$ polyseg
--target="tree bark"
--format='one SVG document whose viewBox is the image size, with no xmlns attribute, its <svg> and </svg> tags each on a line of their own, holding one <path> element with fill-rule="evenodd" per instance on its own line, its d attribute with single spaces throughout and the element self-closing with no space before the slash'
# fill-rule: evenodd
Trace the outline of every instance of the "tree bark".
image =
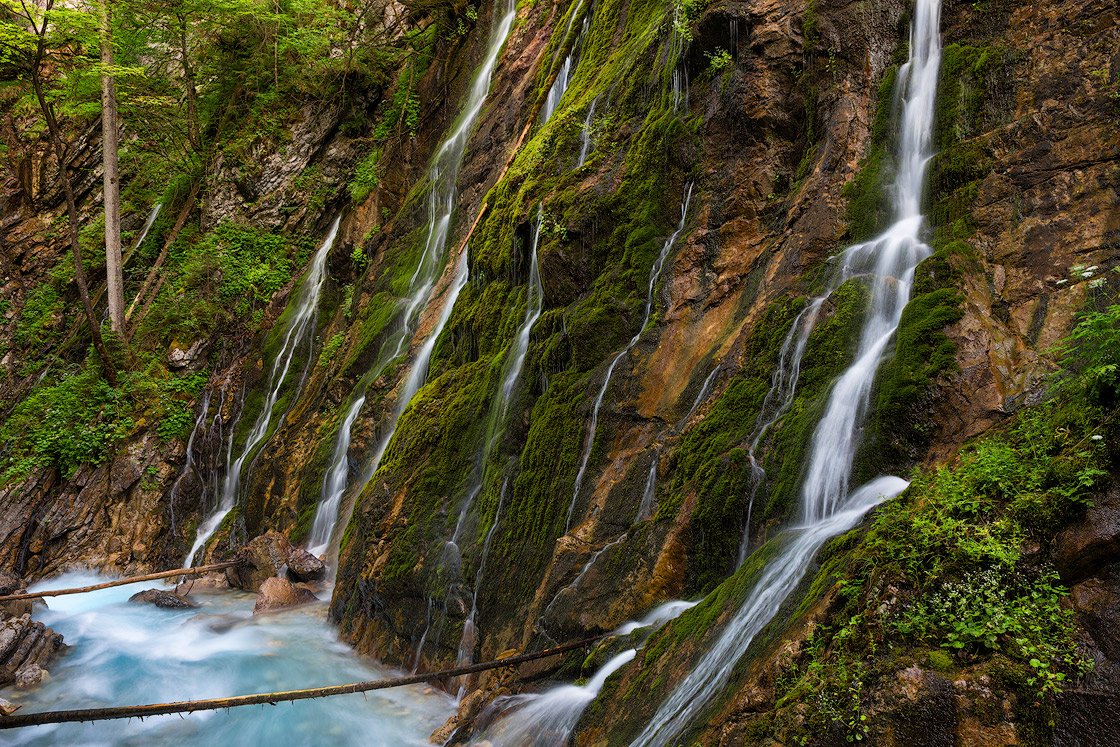
<svg viewBox="0 0 1120 747">
<path fill-rule="evenodd" d="M 69 160 L 66 155 L 62 134 L 53 110 L 45 97 L 41 77 L 41 65 L 45 53 L 46 15 L 53 6 L 53 0 L 47 0 L 44 7 L 44 17 L 40 25 L 33 27 L 38 38 L 35 56 L 30 70 L 33 89 L 38 103 L 47 125 L 49 138 L 54 150 L 67 207 L 69 237 L 75 265 L 75 278 L 95 349 L 101 361 L 104 374 L 108 382 L 115 386 L 117 382 L 116 372 L 104 343 L 91 302 L 82 258 L 79 234 L 79 219 L 76 200 L 68 170 Z"/>
<path fill-rule="evenodd" d="M 123 334 L 125 322 L 120 230 L 120 194 L 118 156 L 119 146 L 118 111 L 114 78 L 112 69 L 114 65 L 111 0 L 102 0 L 101 17 L 101 55 L 103 190 L 103 198 L 105 222 L 106 284 L 111 329 L 118 334 Z"/>
</svg>

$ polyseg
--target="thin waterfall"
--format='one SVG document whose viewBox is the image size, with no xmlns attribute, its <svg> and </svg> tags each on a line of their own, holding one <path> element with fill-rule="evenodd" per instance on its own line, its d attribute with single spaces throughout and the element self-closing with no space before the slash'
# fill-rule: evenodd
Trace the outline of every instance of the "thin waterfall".
<svg viewBox="0 0 1120 747">
<path fill-rule="evenodd" d="M 590 19 L 585 16 L 581 30 L 574 43 L 572 49 L 566 57 L 556 78 L 548 93 L 540 118 L 540 125 L 545 124 L 555 112 L 571 81 L 582 41 L 588 29 Z M 569 22 L 569 30 L 578 10 L 578 6 Z"/>
<path fill-rule="evenodd" d="M 759 489 L 765 480 L 766 474 L 757 458 L 758 448 L 771 427 L 786 413 L 793 402 L 799 380 L 801 364 L 810 334 L 815 325 L 820 309 L 827 297 L 823 295 L 812 300 L 795 318 L 780 350 L 776 368 L 772 376 L 771 386 L 764 399 L 752 433 L 747 455 L 751 471 L 751 487 L 747 505 L 747 512 L 738 557 L 737 565 L 741 565 L 748 555 L 751 523 L 753 507 Z"/>
<path fill-rule="evenodd" d="M 650 270 L 643 320 L 636 333 L 627 344 L 611 361 L 594 402 L 587 435 L 584 440 L 580 462 L 566 519 L 566 531 L 570 529 L 572 517 L 588 465 L 596 433 L 599 413 L 606 392 L 616 367 L 620 360 L 630 352 L 638 342 L 652 314 L 655 289 L 670 250 L 683 231 L 692 194 L 693 184 L 689 183 L 686 187 L 681 206 L 680 217 L 676 229 L 665 241 L 659 255 Z"/>
<path fill-rule="evenodd" d="M 325 475 L 319 502 L 308 543 L 312 553 L 317 555 L 328 551 L 338 524 L 342 499 L 348 484 L 349 472 L 349 461 L 348 457 L 353 425 L 365 401 L 365 395 L 361 394 L 352 404 L 345 415 L 335 440 L 329 468 Z M 431 356 L 437 342 L 451 315 L 458 296 L 468 279 L 468 252 L 464 249 L 457 263 L 455 274 L 444 298 L 440 316 L 432 332 L 420 349 L 406 379 L 393 414 L 394 423 L 423 383 L 427 374 Z"/>
<path fill-rule="evenodd" d="M 586 162 L 592 146 L 592 124 L 597 102 L 599 97 L 597 95 L 592 101 L 583 123 L 581 135 L 581 148 L 577 165 L 577 169 L 581 168 Z"/>
<path fill-rule="evenodd" d="M 640 522 L 652 515 L 656 497 L 657 471 L 659 459 L 659 453 L 655 452 L 654 454 L 643 490 L 643 494 L 636 517 L 635 522 Z"/>
<path fill-rule="evenodd" d="M 538 248 L 544 208 L 539 208 L 532 234 L 530 265 L 525 315 L 503 366 L 503 373 L 497 401 L 491 410 L 483 443 L 476 458 L 472 482 L 462 503 L 452 535 L 445 545 L 440 561 L 441 565 L 459 566 L 461 562 L 460 541 L 475 501 L 485 485 L 486 469 L 493 449 L 501 439 L 509 410 L 527 358 L 531 332 L 543 309 L 543 292 L 538 265 Z M 472 592 L 471 612 L 464 626 L 459 646 L 458 659 L 468 661 L 472 658 L 476 635 L 477 596 L 491 540 L 499 522 L 508 476 L 504 480 L 495 517 L 485 539 L 478 564 L 479 568 Z"/>
<path fill-rule="evenodd" d="M 487 744 L 493 747 L 521 747 L 534 744 L 539 747 L 561 747 L 568 744 L 568 738 L 583 712 L 599 693 L 609 677 L 636 656 L 637 649 L 629 649 L 612 658 L 583 685 L 562 685 L 540 694 L 518 695 L 497 700 L 494 707 L 510 711 L 482 733 L 471 739 L 471 744 Z"/>
<path fill-rule="evenodd" d="M 895 106 L 901 111 L 897 177 L 892 194 L 894 222 L 884 233 L 868 242 L 850 247 L 842 254 L 843 265 L 831 284 L 834 288 L 856 275 L 871 279 L 870 307 L 862 328 L 854 362 L 833 385 L 824 415 L 816 427 L 810 446 L 808 467 L 800 492 L 802 524 L 791 529 L 779 554 L 763 571 L 758 583 L 714 643 L 663 703 L 633 745 L 664 745 L 675 742 L 714 696 L 726 684 L 737 661 L 761 629 L 776 615 L 783 602 L 800 582 L 817 551 L 830 538 L 853 527 L 871 507 L 905 489 L 905 479 L 883 475 L 849 493 L 849 480 L 876 370 L 899 324 L 917 264 L 930 253 L 921 238 L 924 220 L 920 211 L 926 167 L 931 156 L 932 126 L 940 55 L 939 0 L 917 0 L 910 37 L 910 58 L 900 71 Z"/>
<path fill-rule="evenodd" d="M 189 476 L 200 477 L 194 455 L 195 443 L 199 433 L 205 430 L 206 417 L 208 413 L 211 396 L 211 392 L 208 388 L 202 396 L 197 417 L 186 444 L 184 465 L 169 491 L 169 505 L 172 535 L 176 535 L 175 506 L 181 490 L 182 483 Z"/>
<path fill-rule="evenodd" d="M 268 380 L 268 393 L 238 457 L 231 462 L 233 434 L 231 430 L 226 469 L 217 510 L 202 522 L 198 529 L 195 541 L 184 563 L 184 567 L 190 567 L 199 551 L 211 537 L 237 501 L 243 470 L 247 461 L 252 458 L 272 431 L 273 410 L 279 398 L 300 346 L 310 341 L 315 332 L 319 297 L 326 277 L 326 261 L 337 235 L 340 219 L 336 217 L 313 259 L 307 274 L 297 293 L 295 309 L 287 324 L 280 349 L 273 361 Z M 311 356 L 307 355 L 301 378 L 311 364 Z"/>
<path fill-rule="evenodd" d="M 134 251 L 142 245 L 155 221 L 162 209 L 164 203 L 156 203 L 149 212 L 138 236 L 132 243 L 130 251 Z"/>
<path fill-rule="evenodd" d="M 525 315 L 506 359 L 496 405 L 491 412 L 486 435 L 476 463 L 475 475 L 466 500 L 462 503 L 450 543 L 456 545 L 461 538 L 474 499 L 482 489 L 485 475 L 485 467 L 493 448 L 502 435 L 506 417 L 526 360 L 532 329 L 542 312 L 543 304 L 543 290 L 540 277 L 537 252 L 542 218 L 540 212 L 533 229 L 528 290 Z"/>
<path fill-rule="evenodd" d="M 483 61 L 473 79 L 462 108 L 449 133 L 436 151 L 429 167 L 428 220 L 424 251 L 409 283 L 409 293 L 399 304 L 398 331 L 381 346 L 373 369 L 364 379 L 372 380 L 407 349 L 444 264 L 444 253 L 450 232 L 457 192 L 457 180 L 465 156 L 467 143 L 486 100 L 501 51 L 509 34 L 516 16 L 515 0 L 506 0 L 504 14 L 495 20 Z M 397 398 L 397 403 L 382 427 L 382 432 L 370 460 L 359 481 L 363 486 L 374 475 L 394 434 L 401 415 L 424 382 L 431 354 L 451 312 L 458 294 L 466 280 L 467 255 L 465 246 L 452 288 L 444 303 L 439 322 L 420 351 Z M 366 399 L 364 390 L 350 407 L 353 414 L 348 427 L 340 428 L 319 503 L 333 503 L 326 510 L 321 506 L 316 512 L 324 514 L 318 543 L 320 551 L 337 552 L 336 529 L 349 523 L 352 502 L 347 508 L 342 501 L 348 482 L 348 467 L 346 463 L 354 422 Z"/>
</svg>

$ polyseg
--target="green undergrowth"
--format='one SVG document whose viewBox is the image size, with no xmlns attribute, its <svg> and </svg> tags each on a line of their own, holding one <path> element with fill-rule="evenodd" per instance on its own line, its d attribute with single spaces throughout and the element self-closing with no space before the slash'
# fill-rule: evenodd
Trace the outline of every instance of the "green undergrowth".
<svg viewBox="0 0 1120 747">
<path fill-rule="evenodd" d="M 1040 705 L 1051 714 L 1056 694 L 1091 667 L 1078 645 L 1074 614 L 1064 600 L 1067 592 L 1044 551 L 1056 533 L 1079 516 L 1116 471 L 1120 428 L 1114 414 L 1119 382 L 1112 372 L 1118 363 L 1117 324 L 1120 307 L 1115 307 L 1085 315 L 1065 348 L 1065 372 L 1053 380 L 1048 398 L 1017 413 L 1005 427 L 968 445 L 952 465 L 918 471 L 908 490 L 876 511 L 868 529 L 835 541 L 822 552 L 818 588 L 838 588 L 840 601 L 783 676 L 777 706 L 803 701 L 811 706 L 807 730 L 835 729 L 858 740 L 867 733 L 863 715 L 871 690 L 909 661 L 956 677 L 986 674 L 1018 696 L 1018 718 L 1034 723 L 1030 711 Z"/>
<path fill-rule="evenodd" d="M 115 447 L 146 424 L 154 424 L 157 432 L 164 439 L 185 438 L 193 424 L 193 402 L 205 384 L 204 374 L 170 375 L 158 361 L 150 360 L 142 368 L 121 373 L 116 387 L 111 386 L 103 379 L 98 361 L 88 357 L 84 364 L 54 374 L 37 385 L 16 405 L 0 427 L 0 485 L 24 479 L 40 469 L 57 469 L 64 478 L 69 478 L 82 465 L 99 465 L 112 457 Z"/>
</svg>

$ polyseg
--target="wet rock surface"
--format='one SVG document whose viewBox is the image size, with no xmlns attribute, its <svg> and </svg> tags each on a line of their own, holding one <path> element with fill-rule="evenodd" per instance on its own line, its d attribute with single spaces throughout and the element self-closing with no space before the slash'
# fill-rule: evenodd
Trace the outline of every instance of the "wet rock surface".
<svg viewBox="0 0 1120 747">
<path fill-rule="evenodd" d="M 314 581 L 323 579 L 326 574 L 326 567 L 323 561 L 306 550 L 298 548 L 291 552 L 287 561 L 288 575 L 295 581 Z"/>
<path fill-rule="evenodd" d="M 64 648 L 63 637 L 40 622 L 32 620 L 28 613 L 18 616 L 10 616 L 0 622 L 0 686 L 13 684 L 22 689 L 37 686 L 42 680 L 48 664 L 59 651 Z"/>
<path fill-rule="evenodd" d="M 128 599 L 129 603 L 150 604 L 163 609 L 190 609 L 198 607 L 195 603 L 175 592 L 159 589 L 150 589 L 136 593 Z"/>
<path fill-rule="evenodd" d="M 226 570 L 226 574 L 231 586 L 247 591 L 258 591 L 267 579 L 280 575 L 293 551 L 292 545 L 284 535 L 278 532 L 271 531 L 253 539 L 248 545 L 241 548 L 237 554 L 238 565 Z"/>
<path fill-rule="evenodd" d="M 253 610 L 254 614 L 300 606 L 319 601 L 314 592 L 302 584 L 295 584 L 285 579 L 278 577 L 267 578 L 261 585 Z"/>
</svg>

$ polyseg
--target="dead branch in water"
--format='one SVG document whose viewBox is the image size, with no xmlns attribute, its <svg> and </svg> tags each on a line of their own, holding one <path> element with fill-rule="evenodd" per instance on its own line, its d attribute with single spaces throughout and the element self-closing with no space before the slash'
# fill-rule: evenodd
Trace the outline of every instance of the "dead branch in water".
<svg viewBox="0 0 1120 747">
<path fill-rule="evenodd" d="M 83 587 L 32 592 L 0 596 L 0 602 L 5 602 L 84 593 L 141 582 L 181 576 L 196 576 L 238 565 L 240 561 L 229 561 L 193 568 L 184 568 L 124 578 Z"/>
<path fill-rule="evenodd" d="M 96 721 L 145 717 L 178 713 L 188 713 L 252 705 L 259 705 L 373 691 L 448 679 L 493 669 L 514 666 L 527 662 L 558 655 L 584 647 L 605 637 L 600 635 L 537 652 L 519 655 L 452 669 L 391 679 L 375 680 L 307 689 L 168 703 L 87 709 L 50 711 L 0 717 L 0 729 L 6 729 L 48 724 Z"/>
</svg>

